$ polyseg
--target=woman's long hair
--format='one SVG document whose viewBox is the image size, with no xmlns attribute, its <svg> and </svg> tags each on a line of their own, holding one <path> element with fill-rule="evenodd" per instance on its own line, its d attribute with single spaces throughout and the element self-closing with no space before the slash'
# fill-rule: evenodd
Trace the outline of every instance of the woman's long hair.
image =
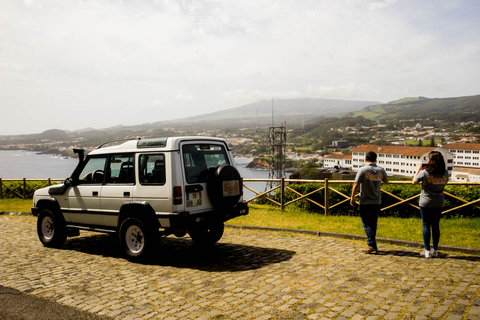
<svg viewBox="0 0 480 320">
<path fill-rule="evenodd" d="M 444 159 L 442 155 L 439 151 L 433 151 L 429 153 L 428 158 L 428 162 L 425 168 L 429 173 L 434 174 L 444 174 L 445 172 L 445 163 Z"/>
</svg>

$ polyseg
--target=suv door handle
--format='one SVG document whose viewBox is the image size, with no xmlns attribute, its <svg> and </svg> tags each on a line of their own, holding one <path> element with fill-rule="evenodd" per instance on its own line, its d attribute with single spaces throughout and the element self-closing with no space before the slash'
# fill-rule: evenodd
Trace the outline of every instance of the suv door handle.
<svg viewBox="0 0 480 320">
<path fill-rule="evenodd" d="M 93 191 L 92 194 L 92 196 L 98 196 L 98 191 Z"/>
<path fill-rule="evenodd" d="M 130 197 L 130 192 L 124 192 L 123 196 L 124 194 L 124 197 Z"/>
</svg>

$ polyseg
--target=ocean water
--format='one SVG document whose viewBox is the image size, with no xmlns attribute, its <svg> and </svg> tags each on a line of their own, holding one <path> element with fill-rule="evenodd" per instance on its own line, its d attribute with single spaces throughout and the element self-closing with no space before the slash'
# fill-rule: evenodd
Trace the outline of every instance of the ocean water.
<svg viewBox="0 0 480 320">
<path fill-rule="evenodd" d="M 49 179 L 64 179 L 70 176 L 78 162 L 78 158 L 64 158 L 48 154 L 39 154 L 34 152 L 17 150 L 13 151 L 0 150 L 0 178 L 5 179 Z M 237 167 L 241 175 L 245 179 L 268 179 L 268 170 L 254 170 L 246 168 L 246 165 L 252 160 L 238 159 Z M 245 185 L 259 192 L 265 192 L 266 182 L 244 182 Z M 249 199 L 254 197 L 254 193 L 244 188 L 244 199 Z"/>
<path fill-rule="evenodd" d="M 46 179 L 50 178 L 55 179 L 63 179 L 68 177 L 72 173 L 78 162 L 78 158 L 69 158 L 67 159 L 49 154 L 38 154 L 34 152 L 17 150 L 15 151 L 10 151 L 0 150 L 0 178 L 5 179 L 21 179 L 25 178 L 30 179 Z"/>
</svg>

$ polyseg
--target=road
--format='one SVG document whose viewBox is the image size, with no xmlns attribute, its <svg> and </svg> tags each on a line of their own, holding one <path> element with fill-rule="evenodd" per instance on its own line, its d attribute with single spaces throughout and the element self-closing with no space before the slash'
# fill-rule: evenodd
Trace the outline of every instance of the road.
<svg viewBox="0 0 480 320">
<path fill-rule="evenodd" d="M 387 319 L 480 319 L 480 257 L 466 253 L 442 252 L 439 259 L 426 259 L 419 256 L 420 249 L 389 244 L 381 244 L 379 254 L 371 255 L 361 253 L 366 241 L 296 234 L 226 228 L 225 236 L 213 249 L 201 250 L 187 238 L 169 237 L 163 240 L 158 257 L 146 264 L 135 264 L 121 258 L 116 236 L 84 232 L 78 237 L 70 238 L 61 250 L 43 247 L 36 236 L 36 218 L 31 216 L 4 216 L 0 217 L 0 278 L 1 292 L 0 316 L 11 314 L 4 319 L 34 319 L 20 314 L 15 318 L 14 294 L 19 297 L 18 301 L 32 299 L 41 303 L 38 307 L 33 307 L 27 313 L 54 319 L 57 308 L 66 308 L 64 312 L 80 312 L 78 320 L 103 316 L 115 319 Z M 60 314 L 59 319 L 71 318 Z"/>
</svg>

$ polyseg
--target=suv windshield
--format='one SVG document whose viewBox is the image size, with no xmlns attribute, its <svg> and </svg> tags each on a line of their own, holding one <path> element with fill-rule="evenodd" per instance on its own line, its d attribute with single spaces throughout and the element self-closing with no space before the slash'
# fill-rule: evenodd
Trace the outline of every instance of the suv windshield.
<svg viewBox="0 0 480 320">
<path fill-rule="evenodd" d="M 224 146 L 212 144 L 191 144 L 187 145 L 184 145 L 182 149 L 187 182 L 190 183 L 206 182 L 208 174 L 208 169 L 217 167 L 226 164 L 230 164 L 228 160 Z"/>
</svg>

